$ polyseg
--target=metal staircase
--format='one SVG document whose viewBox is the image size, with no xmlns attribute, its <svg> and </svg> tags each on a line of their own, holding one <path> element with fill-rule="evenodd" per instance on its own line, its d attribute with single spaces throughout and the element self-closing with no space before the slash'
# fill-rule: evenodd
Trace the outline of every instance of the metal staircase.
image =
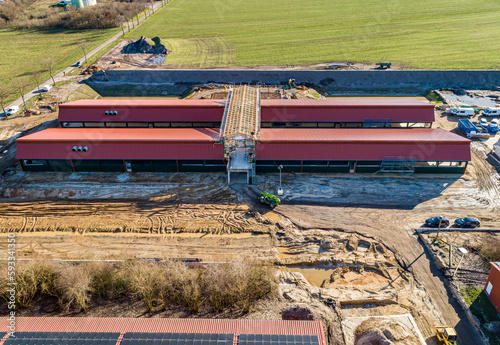
<svg viewBox="0 0 500 345">
<path fill-rule="evenodd" d="M 395 173 L 405 175 L 413 175 L 415 171 L 416 162 L 418 157 L 384 157 L 381 164 L 380 170 L 375 173 Z"/>
</svg>

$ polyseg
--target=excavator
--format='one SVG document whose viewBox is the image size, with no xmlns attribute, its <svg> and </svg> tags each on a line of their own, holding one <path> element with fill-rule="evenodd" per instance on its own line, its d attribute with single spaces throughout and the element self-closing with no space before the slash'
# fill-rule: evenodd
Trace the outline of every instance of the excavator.
<svg viewBox="0 0 500 345">
<path fill-rule="evenodd" d="M 456 345 L 457 336 L 456 332 L 454 328 L 442 326 L 437 326 L 439 327 L 435 327 L 436 337 L 437 335 L 438 340 L 446 345 Z"/>
</svg>

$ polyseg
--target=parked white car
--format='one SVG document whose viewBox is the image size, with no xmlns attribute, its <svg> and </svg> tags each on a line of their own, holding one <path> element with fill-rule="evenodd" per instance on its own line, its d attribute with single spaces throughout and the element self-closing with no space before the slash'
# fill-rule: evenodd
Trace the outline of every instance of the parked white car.
<svg viewBox="0 0 500 345">
<path fill-rule="evenodd" d="M 6 115 L 10 115 L 9 116 L 14 114 L 18 112 L 19 110 L 19 106 L 13 106 L 9 108 L 8 108 L 6 112 Z"/>
<path fill-rule="evenodd" d="M 498 107 L 490 107 L 486 109 L 482 112 L 482 115 L 487 116 L 500 116 L 500 108 Z"/>
<path fill-rule="evenodd" d="M 48 92 L 52 87 L 52 85 L 51 85 L 47 84 L 49 85 L 44 85 L 41 89 L 42 92 Z"/>
<path fill-rule="evenodd" d="M 457 107 L 451 111 L 451 114 L 454 116 L 459 116 L 470 117 L 474 116 L 474 109 L 472 108 Z"/>
<path fill-rule="evenodd" d="M 481 120 L 480 118 L 480 122 L 479 124 L 484 128 L 486 128 L 488 125 L 488 121 L 486 119 L 482 118 Z"/>
</svg>

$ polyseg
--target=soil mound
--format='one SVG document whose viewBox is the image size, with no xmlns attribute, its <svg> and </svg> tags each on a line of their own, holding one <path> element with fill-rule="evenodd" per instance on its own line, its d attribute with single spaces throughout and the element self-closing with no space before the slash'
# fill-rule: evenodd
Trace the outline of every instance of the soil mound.
<svg viewBox="0 0 500 345">
<path fill-rule="evenodd" d="M 404 325 L 396 321 L 380 320 L 367 320 L 357 327 L 355 334 L 356 338 L 354 345 L 419 345 L 420 343 L 412 332 Z"/>
<path fill-rule="evenodd" d="M 144 53 L 155 54 L 168 54 L 169 51 L 166 48 L 162 43 L 160 37 L 154 37 L 153 39 L 149 39 L 141 35 L 141 38 L 134 42 L 132 42 L 124 46 L 122 50 L 122 54 L 140 54 Z"/>
</svg>

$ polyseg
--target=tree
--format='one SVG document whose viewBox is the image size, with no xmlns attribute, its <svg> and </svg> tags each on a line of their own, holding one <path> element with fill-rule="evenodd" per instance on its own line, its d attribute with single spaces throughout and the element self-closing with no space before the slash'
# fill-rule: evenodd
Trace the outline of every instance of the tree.
<svg viewBox="0 0 500 345">
<path fill-rule="evenodd" d="M 34 70 L 30 75 L 32 80 L 36 85 L 38 92 L 41 98 L 41 94 L 40 85 L 43 81 L 42 77 L 43 77 L 41 70 Z"/>
<path fill-rule="evenodd" d="M 10 88 L 4 85 L 0 85 L 0 104 L 2 109 L 5 116 L 6 118 L 7 116 L 7 114 L 5 108 L 6 103 L 11 94 Z"/>
<path fill-rule="evenodd" d="M 28 88 L 29 84 L 28 80 L 24 77 L 20 77 L 14 80 L 14 87 L 17 91 L 22 99 L 23 103 L 23 108 L 27 107 L 26 106 L 25 97 L 26 89 Z"/>
<path fill-rule="evenodd" d="M 53 74 L 55 67 L 55 62 L 49 57 L 43 58 L 42 65 L 46 71 L 48 71 L 49 74 L 53 82 L 53 85 L 55 85 L 55 80 Z"/>
<path fill-rule="evenodd" d="M 90 46 L 90 42 L 86 40 L 83 40 L 78 43 L 78 47 L 83 51 L 85 57 L 85 61 L 87 64 L 87 52 Z"/>
</svg>

